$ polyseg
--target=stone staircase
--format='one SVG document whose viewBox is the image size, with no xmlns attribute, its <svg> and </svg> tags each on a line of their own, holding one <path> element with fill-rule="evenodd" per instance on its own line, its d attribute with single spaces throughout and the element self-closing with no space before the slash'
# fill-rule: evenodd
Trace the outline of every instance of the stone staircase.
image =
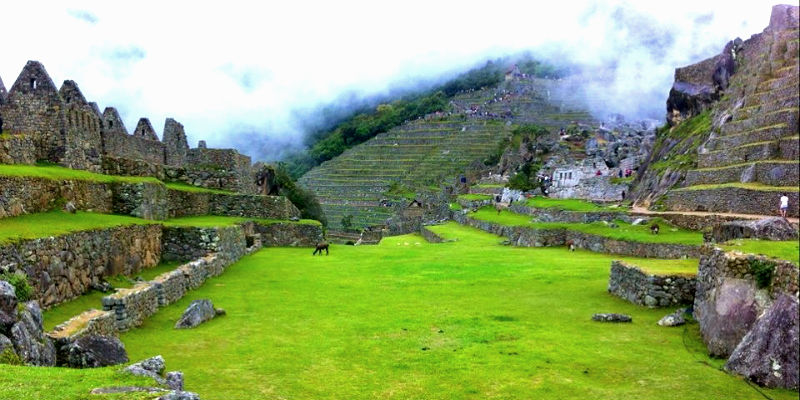
<svg viewBox="0 0 800 400">
<path fill-rule="evenodd" d="M 732 76 L 730 86 L 713 115 L 725 121 L 712 134 L 697 157 L 697 169 L 687 171 L 684 186 L 667 194 L 664 204 L 670 209 L 680 211 L 704 211 L 770 215 L 776 213 L 780 196 L 784 193 L 790 198 L 789 216 L 798 216 L 798 194 L 800 183 L 798 159 L 798 133 L 800 109 L 798 58 L 798 29 L 773 31 L 769 27 L 765 32 L 745 42 L 736 73 Z"/>
<path fill-rule="evenodd" d="M 497 87 L 462 93 L 451 99 L 450 105 L 445 113 L 405 123 L 346 151 L 341 155 L 313 169 L 299 179 L 299 183 L 316 194 L 326 215 L 331 231 L 341 230 L 342 217 L 352 215 L 353 229 L 384 223 L 398 211 L 398 205 L 412 201 L 401 196 L 386 194 L 393 187 L 403 187 L 415 192 L 437 190 L 441 182 L 453 182 L 474 161 L 482 161 L 497 150 L 499 143 L 508 136 L 512 124 L 536 123 L 555 130 L 573 121 L 590 122 L 592 118 L 575 104 L 576 99 L 564 100 L 548 96 L 548 90 L 558 82 L 539 79 L 519 79 L 502 83 Z"/>
</svg>

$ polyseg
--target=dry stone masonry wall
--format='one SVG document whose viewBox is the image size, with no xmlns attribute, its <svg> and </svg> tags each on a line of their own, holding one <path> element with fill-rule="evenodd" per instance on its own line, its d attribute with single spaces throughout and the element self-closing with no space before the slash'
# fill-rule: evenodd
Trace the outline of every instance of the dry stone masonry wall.
<svg viewBox="0 0 800 400">
<path fill-rule="evenodd" d="M 619 240 L 561 228 L 551 229 L 539 229 L 524 227 L 512 227 L 486 221 L 476 220 L 456 211 L 452 217 L 457 222 L 508 238 L 513 245 L 524 247 L 539 247 L 562 246 L 571 240 L 577 248 L 582 248 L 597 252 L 625 255 L 640 257 L 676 259 L 681 258 L 698 258 L 701 252 L 700 246 L 665 243 L 648 243 Z"/>
<path fill-rule="evenodd" d="M 632 303 L 649 307 L 666 307 L 681 304 L 689 304 L 693 303 L 696 281 L 694 276 L 670 275 L 658 275 L 646 273 L 636 266 L 629 265 L 621 261 L 612 261 L 608 288 L 609 292 Z"/>
<path fill-rule="evenodd" d="M 88 291 L 91 285 L 100 283 L 104 278 L 120 274 L 132 275 L 142 270 L 157 265 L 161 258 L 161 225 L 135 225 L 98 230 L 77 232 L 61 236 L 35 239 L 0 246 L 0 268 L 4 271 L 25 273 L 34 289 L 33 297 L 39 300 L 41 305 L 46 308 L 76 297 Z"/>
</svg>

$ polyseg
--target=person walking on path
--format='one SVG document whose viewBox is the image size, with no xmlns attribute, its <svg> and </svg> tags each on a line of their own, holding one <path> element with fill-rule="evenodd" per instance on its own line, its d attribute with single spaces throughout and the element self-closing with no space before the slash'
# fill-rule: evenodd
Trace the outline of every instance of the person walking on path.
<svg viewBox="0 0 800 400">
<path fill-rule="evenodd" d="M 782 217 L 786 219 L 786 216 L 788 208 L 788 201 L 789 201 L 788 197 L 785 193 L 781 195 L 780 200 L 780 212 Z"/>
</svg>

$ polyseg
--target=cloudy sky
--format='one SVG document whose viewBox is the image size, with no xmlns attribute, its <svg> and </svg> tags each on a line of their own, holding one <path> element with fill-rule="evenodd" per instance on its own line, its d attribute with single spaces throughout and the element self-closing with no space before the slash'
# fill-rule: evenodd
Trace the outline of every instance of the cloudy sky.
<svg viewBox="0 0 800 400">
<path fill-rule="evenodd" d="M 75 79 L 86 97 L 100 105 L 117 107 L 130 131 L 140 116 L 149 117 L 159 133 L 166 117 L 174 117 L 186 126 L 191 145 L 204 138 L 213 147 L 235 147 L 257 158 L 273 158 L 282 150 L 301 143 L 303 123 L 315 118 L 313 110 L 346 94 L 360 96 L 385 93 L 392 88 L 412 87 L 421 80 L 443 79 L 486 59 L 529 50 L 545 58 L 567 59 L 590 70 L 614 64 L 616 71 L 593 87 L 606 95 L 614 112 L 651 117 L 663 110 L 674 69 L 718 53 L 727 41 L 738 36 L 745 39 L 767 26 L 772 3 L 760 0 L 746 2 L 714 1 L 627 2 L 617 1 L 506 2 L 502 1 L 276 1 L 260 2 L 227 0 L 214 2 L 151 1 L 123 2 L 98 1 L 42 2 L 16 1 L 3 3 L 0 75 L 8 89 L 28 59 L 41 60 L 58 87 L 66 79 Z"/>
</svg>

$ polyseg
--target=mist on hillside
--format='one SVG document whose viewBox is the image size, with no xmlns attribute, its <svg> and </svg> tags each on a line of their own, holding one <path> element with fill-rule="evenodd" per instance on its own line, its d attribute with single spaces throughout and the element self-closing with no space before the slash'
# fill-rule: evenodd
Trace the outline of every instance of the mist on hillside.
<svg viewBox="0 0 800 400">
<path fill-rule="evenodd" d="M 98 1 L 82 3 L 81 7 L 41 8 L 19 2 L 5 6 L 9 15 L 36 15 L 38 24 L 46 25 L 60 35 L 37 35 L 23 17 L 6 21 L 6 32 L 30 32 L 4 44 L 4 56 L 0 61 L 0 76 L 9 88 L 27 59 L 41 60 L 58 86 L 65 79 L 75 79 L 88 100 L 118 108 L 130 132 L 140 117 L 149 117 L 159 132 L 166 116 L 184 123 L 191 145 L 204 138 L 211 147 L 234 147 L 258 160 L 278 160 L 288 151 L 302 148 L 308 135 L 328 128 L 355 110 L 371 108 L 394 97 L 428 89 L 488 60 L 510 57 L 529 51 L 538 60 L 559 65 L 571 65 L 579 81 L 568 89 L 586 100 L 587 107 L 598 117 L 614 112 L 630 118 L 663 119 L 666 97 L 676 68 L 719 53 L 727 41 L 759 32 L 768 24 L 771 2 L 755 1 L 731 7 L 729 2 L 612 2 L 576 1 L 545 6 L 529 2 L 478 3 L 408 1 L 399 6 L 356 1 L 313 4 L 290 3 L 255 9 L 247 2 L 227 1 L 225 7 L 195 6 L 188 15 L 182 4 L 158 3 L 157 12 L 147 4 L 121 5 Z M 172 29 L 179 18 L 180 33 Z"/>
</svg>

